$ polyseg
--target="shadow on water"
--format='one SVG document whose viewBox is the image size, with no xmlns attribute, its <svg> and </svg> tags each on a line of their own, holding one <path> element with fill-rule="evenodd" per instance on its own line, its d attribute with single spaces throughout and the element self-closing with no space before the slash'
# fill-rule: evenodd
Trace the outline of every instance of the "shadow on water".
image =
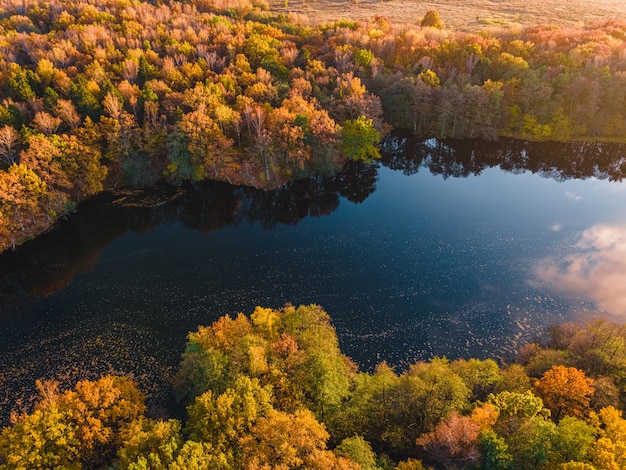
<svg viewBox="0 0 626 470">
<path fill-rule="evenodd" d="M 77 211 L 65 220 L 54 230 L 26 243 L 14 251 L 0 255 L 0 321 L 12 319 L 27 309 L 34 299 L 51 295 L 69 285 L 77 274 L 91 270 L 97 264 L 101 251 L 117 238 L 128 232 L 147 232 L 168 221 L 179 221 L 184 227 L 206 233 L 228 227 L 235 227 L 245 223 L 258 224 L 266 230 L 273 230 L 279 225 L 295 225 L 305 218 L 329 215 L 339 207 L 340 196 L 359 204 L 375 190 L 378 165 L 352 162 L 334 177 L 315 177 L 293 181 L 279 189 L 264 191 L 217 182 L 204 182 L 179 188 L 163 184 L 148 190 L 123 190 L 101 194 L 80 205 Z"/>
</svg>

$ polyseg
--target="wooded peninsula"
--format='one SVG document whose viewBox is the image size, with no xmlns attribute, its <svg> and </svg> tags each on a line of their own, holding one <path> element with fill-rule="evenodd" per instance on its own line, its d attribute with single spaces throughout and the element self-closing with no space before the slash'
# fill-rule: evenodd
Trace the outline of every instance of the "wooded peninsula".
<svg viewBox="0 0 626 470">
<path fill-rule="evenodd" d="M 626 466 L 626 422 L 621 413 L 625 402 L 626 326 L 600 320 L 552 327 L 547 348 L 532 343 L 522 348 L 514 362 L 500 366 L 492 360 L 434 358 L 429 362 L 416 362 L 399 374 L 383 362 L 373 372 L 363 372 L 341 352 L 329 315 L 318 305 L 286 306 L 278 310 L 257 307 L 251 315 L 226 316 L 190 334 L 174 384 L 178 402 L 186 407 L 184 422 L 169 416 L 146 417 L 143 395 L 131 379 L 115 375 L 78 383 L 73 390 L 60 391 L 58 381 L 37 381 L 39 396 L 33 412 L 14 415 L 13 423 L 0 434 L 0 468 L 5 469 L 209 469 L 420 470 L 430 468 L 445 469 L 550 470 L 619 470 Z"/>
<path fill-rule="evenodd" d="M 211 179 L 268 189 L 305 175 L 333 173 L 348 159 L 367 161 L 378 157 L 377 142 L 392 129 L 404 129 L 426 137 L 495 139 L 501 136 L 538 140 L 589 140 L 622 141 L 626 131 L 626 46 L 626 23 L 612 21 L 578 28 L 543 26 L 463 33 L 446 30 L 436 11 L 429 11 L 418 25 L 395 25 L 381 15 L 362 22 L 345 20 L 313 26 L 297 14 L 271 14 L 263 1 L 176 1 L 9 1 L 0 6 L 0 251 L 43 232 L 90 195 L 122 186 L 148 187 L 161 180 L 176 184 Z"/>
</svg>

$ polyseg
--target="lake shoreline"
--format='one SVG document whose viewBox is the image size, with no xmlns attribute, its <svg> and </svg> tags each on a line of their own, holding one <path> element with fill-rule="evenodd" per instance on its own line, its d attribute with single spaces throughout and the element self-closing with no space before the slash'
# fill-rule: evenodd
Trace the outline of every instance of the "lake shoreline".
<svg viewBox="0 0 626 470">
<path fill-rule="evenodd" d="M 100 192 L 92 195 L 88 199 L 81 201 L 77 208 L 58 219 L 35 234 L 26 234 L 21 238 L 15 238 L 12 246 L 0 243 L 0 247 L 4 246 L 4 249 L 0 249 L 0 254 L 9 251 L 14 251 L 22 245 L 56 229 L 66 221 L 69 216 L 78 210 L 80 206 L 89 207 L 89 201 L 102 197 L 113 197 L 112 204 L 122 204 L 127 200 L 126 204 L 133 205 L 139 204 L 148 207 L 154 207 L 166 203 L 169 198 L 179 197 L 185 186 L 195 184 L 199 182 L 212 182 L 228 184 L 238 187 L 267 191 L 275 190 L 285 186 L 294 181 L 308 178 L 312 176 L 319 177 L 329 176 L 322 174 L 313 174 L 309 175 L 302 175 L 270 184 L 257 180 L 246 181 L 242 177 L 226 176 L 218 179 L 210 178 L 194 182 L 186 181 L 178 185 L 172 183 L 165 178 L 159 180 L 149 187 L 138 187 L 129 185 L 107 188 Z M 503 140 L 517 142 L 522 146 L 530 143 L 549 146 L 554 145 L 570 145 L 579 144 L 585 146 L 601 145 L 616 146 L 626 144 L 626 140 L 576 139 L 564 141 L 542 140 L 523 138 L 507 135 L 501 135 L 495 140 L 475 139 L 477 138 L 442 139 L 432 136 L 419 136 L 409 131 L 400 129 L 392 131 L 386 136 L 390 138 L 407 139 L 416 142 L 425 142 L 433 139 L 439 142 L 449 142 L 461 145 L 478 143 L 483 142 L 484 144 L 497 143 Z M 335 175 L 341 172 L 348 162 L 344 160 L 341 165 L 331 174 Z M 385 138 L 379 142 L 378 147 L 381 148 L 385 142 Z M 153 196 L 157 200 L 150 200 Z M 148 194 L 148 199 L 143 198 Z"/>
</svg>

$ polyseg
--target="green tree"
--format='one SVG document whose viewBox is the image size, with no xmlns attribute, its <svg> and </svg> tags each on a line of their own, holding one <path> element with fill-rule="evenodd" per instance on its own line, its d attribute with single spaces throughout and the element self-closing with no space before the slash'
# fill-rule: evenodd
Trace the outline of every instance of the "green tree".
<svg viewBox="0 0 626 470">
<path fill-rule="evenodd" d="M 482 360 L 472 358 L 468 360 L 461 359 L 451 363 L 451 369 L 462 378 L 469 390 L 472 391 L 471 401 L 484 401 L 502 379 L 500 370 L 496 362 L 490 359 Z"/>
<path fill-rule="evenodd" d="M 481 433 L 479 437 L 480 442 L 478 447 L 482 457 L 482 462 L 480 468 L 483 470 L 508 470 L 511 468 L 513 461 L 513 457 L 504 438 L 500 436 L 492 430 L 486 430 Z"/>
<path fill-rule="evenodd" d="M 504 391 L 523 393 L 531 388 L 531 381 L 522 365 L 518 364 L 511 364 L 500 370 L 501 379 L 494 388 L 494 393 L 497 394 Z"/>
<path fill-rule="evenodd" d="M 520 427 L 506 437 L 507 442 L 510 451 L 513 456 L 513 462 L 512 469 L 517 470 L 534 470 L 548 464 L 553 451 L 553 443 L 556 432 L 556 425 L 551 421 L 542 416 L 535 416 L 522 423 Z"/>
<path fill-rule="evenodd" d="M 24 69 L 18 64 L 11 64 L 11 77 L 9 80 L 9 95 L 17 101 L 27 101 L 36 97 L 36 95 L 31 86 L 31 80 L 29 80 L 29 76 L 34 78 L 32 72 Z"/>
<path fill-rule="evenodd" d="M 443 358 L 435 358 L 429 363 L 420 362 L 410 366 L 408 371 L 401 378 L 416 378 L 420 380 L 422 388 L 419 392 L 422 396 L 419 401 L 418 411 L 420 424 L 419 428 L 425 431 L 431 431 L 440 420 L 455 411 L 465 411 L 469 406 L 470 391 L 462 379 L 452 369 L 447 359 Z"/>
<path fill-rule="evenodd" d="M 352 160 L 370 162 L 374 159 L 380 158 L 380 154 L 378 149 L 375 145 L 380 141 L 380 134 L 375 128 L 371 119 L 368 119 L 364 116 L 360 116 L 355 120 L 349 120 L 345 121 L 341 129 L 341 149 L 344 156 Z"/>
<path fill-rule="evenodd" d="M 201 175 L 199 168 L 192 163 L 192 157 L 188 147 L 188 139 L 186 134 L 179 123 L 168 133 L 166 143 L 168 151 L 168 159 L 169 163 L 164 173 L 171 181 L 178 185 L 185 181 L 196 181 L 200 179 Z"/>
<path fill-rule="evenodd" d="M 399 383 L 399 379 L 392 369 L 385 363 L 380 363 L 373 374 L 361 372 L 355 375 L 353 389 L 347 399 L 342 405 L 330 425 L 334 434 L 347 437 L 354 433 L 358 433 L 370 442 L 381 444 L 383 438 L 392 426 L 393 407 L 394 403 L 393 398 Z"/>
<path fill-rule="evenodd" d="M 354 435 L 354 436 L 343 439 L 338 446 L 334 449 L 335 454 L 341 457 L 345 457 L 357 463 L 362 470 L 378 470 L 379 468 L 376 463 L 376 455 L 373 451 L 370 445 L 362 436 Z"/>
<path fill-rule="evenodd" d="M 581 462 L 589 462 L 590 450 L 595 442 L 598 431 L 591 425 L 578 418 L 571 416 L 565 416 L 557 425 L 556 432 L 553 441 L 553 449 L 554 457 L 550 460 L 564 463 L 572 461 Z"/>
<path fill-rule="evenodd" d="M 336 411 L 337 407 L 348 394 L 354 372 L 347 358 L 341 353 L 336 332 L 330 323 L 330 317 L 319 305 L 295 307 L 288 306 L 283 309 L 283 323 L 285 332 L 292 336 L 306 355 L 299 371 L 294 371 L 295 377 L 305 394 L 306 404 L 323 420 L 330 417 L 327 413 Z"/>
<path fill-rule="evenodd" d="M 488 398 L 488 402 L 493 405 L 498 413 L 498 419 L 495 426 L 496 430 L 504 435 L 509 434 L 517 429 L 526 421 L 538 416 L 545 417 L 550 416 L 550 411 L 544 408 L 542 400 L 529 391 L 522 393 L 503 391 L 496 395 L 490 394 Z"/>
</svg>

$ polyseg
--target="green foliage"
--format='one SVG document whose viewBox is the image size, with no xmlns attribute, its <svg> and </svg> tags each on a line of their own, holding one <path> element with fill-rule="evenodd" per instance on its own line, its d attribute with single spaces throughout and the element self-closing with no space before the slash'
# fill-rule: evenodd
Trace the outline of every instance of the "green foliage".
<svg viewBox="0 0 626 470">
<path fill-rule="evenodd" d="M 375 145 L 380 141 L 380 134 L 375 128 L 371 119 L 368 119 L 363 116 L 359 116 L 356 120 L 349 120 L 345 121 L 342 127 L 341 134 L 342 138 L 341 143 L 341 149 L 344 156 L 352 160 L 370 162 L 374 159 L 380 158 L 380 154 L 378 149 Z"/>
<path fill-rule="evenodd" d="M 139 87 L 143 87 L 146 82 L 155 78 L 159 76 L 159 72 L 157 67 L 149 63 L 144 54 L 142 54 L 139 59 L 137 81 Z"/>
<path fill-rule="evenodd" d="M 365 49 L 357 49 L 354 53 L 353 58 L 354 62 L 358 65 L 364 67 L 368 67 L 374 58 L 374 54 L 371 50 Z"/>
<path fill-rule="evenodd" d="M 330 324 L 328 314 L 317 305 L 295 307 L 288 306 L 280 310 L 257 308 L 251 317 L 252 322 L 240 314 L 235 320 L 225 316 L 209 328 L 202 327 L 195 333 L 189 334 L 189 342 L 175 383 L 181 399 L 187 401 L 208 390 L 220 394 L 231 386 L 241 373 L 259 378 L 261 384 L 271 384 L 276 392 L 275 405 L 289 409 L 305 404 L 322 416 L 333 411 L 347 395 L 351 384 L 352 373 L 347 360 L 340 352 L 335 331 Z"/>
<path fill-rule="evenodd" d="M 496 385 L 493 392 L 496 394 L 503 391 L 522 393 L 530 389 L 531 385 L 531 381 L 525 371 L 524 367 L 519 364 L 511 364 L 500 370 L 501 380 Z"/>
<path fill-rule="evenodd" d="M 222 394 L 217 396 L 210 390 L 196 398 L 194 404 L 188 407 L 189 418 L 186 431 L 193 440 L 210 443 L 212 448 L 222 452 L 226 452 L 236 446 L 240 436 L 247 433 L 258 419 L 267 415 L 271 407 L 272 396 L 270 387 L 261 387 L 257 379 L 241 376 L 235 382 L 233 388 L 229 388 Z"/>
<path fill-rule="evenodd" d="M 508 448 L 506 441 L 500 436 L 492 430 L 482 431 L 479 437 L 480 442 L 479 447 L 482 457 L 482 464 L 480 468 L 484 470 L 508 470 L 512 467 L 513 461 L 513 457 Z"/>
<path fill-rule="evenodd" d="M 362 436 L 354 435 L 355 436 L 343 439 L 340 444 L 336 447 L 334 451 L 336 455 L 346 457 L 360 465 L 362 470 L 378 470 L 379 468 L 376 463 L 376 455 L 372 450 L 370 445 Z"/>
<path fill-rule="evenodd" d="M 499 368 L 496 362 L 490 359 L 482 360 L 472 359 L 466 360 L 460 360 L 454 361 L 451 365 L 452 370 L 463 379 L 468 389 L 472 391 L 472 401 L 478 400 L 484 401 L 488 396 L 502 380 L 502 376 Z"/>
<path fill-rule="evenodd" d="M 566 416 L 557 424 L 556 433 L 553 439 L 553 453 L 555 457 L 553 460 L 560 460 L 564 463 L 572 461 L 583 462 L 589 461 L 590 451 L 596 440 L 598 430 L 593 426 L 578 418 L 571 416 Z"/>
<path fill-rule="evenodd" d="M 167 142 L 169 163 L 164 173 L 173 183 L 181 185 L 183 181 L 193 180 L 192 181 L 200 179 L 199 171 L 193 165 L 191 159 L 191 155 L 188 149 L 188 139 L 184 132 L 179 127 L 175 127 L 167 136 Z"/>
<path fill-rule="evenodd" d="M 522 393 L 504 391 L 496 395 L 491 394 L 488 398 L 488 403 L 492 404 L 498 413 L 498 419 L 493 429 L 504 434 L 509 434 L 514 432 L 531 419 L 538 417 L 545 418 L 550 415 L 550 411 L 544 408 L 542 400 L 534 395 L 529 391 Z"/>
<path fill-rule="evenodd" d="M 523 422 L 519 428 L 509 434 L 507 441 L 510 451 L 513 456 L 513 462 L 512 469 L 517 470 L 533 470 L 549 462 L 553 447 L 553 442 L 556 431 L 556 425 L 551 421 L 541 416 L 535 416 Z"/>
<path fill-rule="evenodd" d="M 417 403 L 420 414 L 418 418 L 420 425 L 418 429 L 429 432 L 442 419 L 454 411 L 466 411 L 469 407 L 470 391 L 460 376 L 455 373 L 446 358 L 435 358 L 429 363 L 418 363 L 411 365 L 406 373 L 401 377 L 406 381 L 410 388 L 418 387 Z"/>
<path fill-rule="evenodd" d="M 99 121 L 102 110 L 100 103 L 100 89 L 96 82 L 88 80 L 84 74 L 80 74 L 70 84 L 69 92 L 77 107 L 80 113 L 88 117 L 95 122 Z"/>
<path fill-rule="evenodd" d="M 9 95 L 17 101 L 27 101 L 36 97 L 35 92 L 32 90 L 29 78 L 29 71 L 25 71 L 18 65 L 13 65 L 11 72 L 11 77 L 9 81 Z"/>
</svg>

